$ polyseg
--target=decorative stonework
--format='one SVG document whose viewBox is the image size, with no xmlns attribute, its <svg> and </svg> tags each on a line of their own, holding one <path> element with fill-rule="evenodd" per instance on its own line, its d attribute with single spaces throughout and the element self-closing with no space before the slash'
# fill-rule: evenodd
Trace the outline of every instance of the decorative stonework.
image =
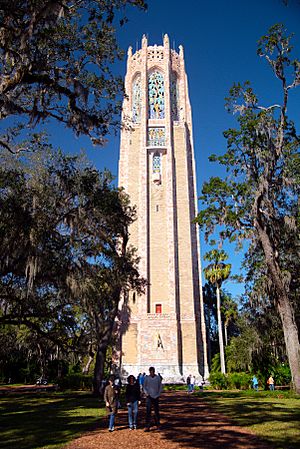
<svg viewBox="0 0 300 449">
<path fill-rule="evenodd" d="M 161 147 L 165 146 L 166 142 L 165 135 L 165 128 L 161 127 L 149 127 L 148 130 L 148 135 L 147 146 L 150 147 Z"/>
<path fill-rule="evenodd" d="M 125 307 L 121 313 L 121 325 L 124 329 L 119 350 L 121 374 L 124 378 L 130 373 L 146 372 L 151 364 L 161 373 L 165 381 L 174 382 L 181 381 L 188 373 L 208 375 L 206 356 L 203 345 L 206 339 L 199 270 L 200 264 L 198 240 L 195 226 L 191 226 L 191 217 L 195 216 L 197 198 L 192 136 L 192 122 L 182 46 L 178 53 L 170 48 L 168 36 L 164 35 L 163 46 L 148 46 L 148 38 L 144 35 L 142 41 L 142 48 L 134 53 L 129 48 L 125 86 L 127 97 L 123 104 L 123 121 L 127 116 L 132 119 L 132 128 L 122 128 L 119 171 L 119 186 L 124 186 L 137 210 L 137 219 L 130 228 L 130 245 L 136 247 L 140 258 L 139 272 L 148 282 L 146 292 L 133 300 L 134 295 L 130 293 L 129 305 L 130 315 Z"/>
<path fill-rule="evenodd" d="M 159 60 L 160 61 L 164 59 L 164 47 L 155 45 L 156 46 L 152 46 L 148 47 L 148 50 L 147 57 L 149 61 L 155 61 Z"/>
</svg>

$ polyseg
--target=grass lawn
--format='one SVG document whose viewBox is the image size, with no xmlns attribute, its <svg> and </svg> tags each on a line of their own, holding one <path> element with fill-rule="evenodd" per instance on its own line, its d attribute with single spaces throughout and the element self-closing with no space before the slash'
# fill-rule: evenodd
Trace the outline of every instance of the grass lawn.
<svg viewBox="0 0 300 449">
<path fill-rule="evenodd" d="M 99 420 L 105 413 L 104 409 L 100 408 L 100 402 L 89 393 L 73 392 L 69 394 L 57 393 L 44 393 L 27 394 L 19 395 L 15 394 L 3 397 L 0 397 L 0 426 L 1 430 L 0 449 L 59 449 L 69 441 L 75 438 L 81 434 L 96 427 Z"/>
<path fill-rule="evenodd" d="M 198 393 L 211 407 L 230 418 L 235 423 L 242 427 L 249 429 L 266 441 L 275 449 L 300 449 L 300 397 L 288 392 L 283 392 L 277 391 L 273 392 L 261 391 L 257 393 L 250 391 L 219 391 L 217 392 L 205 391 L 202 393 Z"/>
</svg>

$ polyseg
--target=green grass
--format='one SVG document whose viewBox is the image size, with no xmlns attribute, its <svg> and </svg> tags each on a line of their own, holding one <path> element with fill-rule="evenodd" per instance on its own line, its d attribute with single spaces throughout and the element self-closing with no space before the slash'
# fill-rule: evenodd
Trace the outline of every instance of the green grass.
<svg viewBox="0 0 300 449">
<path fill-rule="evenodd" d="M 105 412 L 98 399 L 92 397 L 90 393 L 73 392 L 68 394 L 56 393 L 44 393 L 27 394 L 19 395 L 15 394 L 0 398 L 0 424 L 1 430 L 0 449 L 59 449 L 65 444 L 83 433 L 96 427 L 99 422 L 100 417 L 104 416 Z"/>
<path fill-rule="evenodd" d="M 300 449 L 300 397 L 296 396 L 289 392 L 268 392 L 263 391 L 256 393 L 252 391 L 220 391 L 212 392 L 205 391 L 199 394 L 210 406 L 219 412 L 228 417 L 235 423 L 252 431 L 270 444 L 273 449 Z"/>
</svg>

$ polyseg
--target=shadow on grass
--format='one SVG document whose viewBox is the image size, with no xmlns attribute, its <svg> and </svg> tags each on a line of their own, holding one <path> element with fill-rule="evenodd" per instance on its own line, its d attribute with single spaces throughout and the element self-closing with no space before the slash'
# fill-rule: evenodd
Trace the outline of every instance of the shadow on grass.
<svg viewBox="0 0 300 449">
<path fill-rule="evenodd" d="M 236 424 L 242 427 L 249 428 L 269 442 L 273 448 L 295 449 L 299 449 L 300 445 L 300 397 L 289 393 L 285 394 L 281 392 L 268 392 L 262 391 L 257 393 L 253 392 L 231 392 L 221 391 L 219 392 L 205 392 L 197 397 L 203 398 L 211 407 L 229 418 Z"/>
<path fill-rule="evenodd" d="M 58 394 L 38 393 L 36 394 L 17 395 L 6 397 L 1 397 L 0 401 L 1 423 L 2 433 L 0 444 L 0 449 L 34 449 L 47 447 L 58 448 L 77 436 L 87 431 L 100 427 L 100 418 L 105 413 L 100 408 L 100 401 L 88 394 L 79 393 L 67 394 Z"/>
<path fill-rule="evenodd" d="M 249 432 L 243 430 L 236 426 L 228 419 L 212 407 L 208 406 L 200 397 L 190 395 L 184 392 L 177 392 L 175 393 L 169 393 L 162 398 L 162 416 L 163 422 L 161 434 L 162 438 L 173 442 L 190 449 L 262 449 L 274 449 L 271 445 Z"/>
</svg>

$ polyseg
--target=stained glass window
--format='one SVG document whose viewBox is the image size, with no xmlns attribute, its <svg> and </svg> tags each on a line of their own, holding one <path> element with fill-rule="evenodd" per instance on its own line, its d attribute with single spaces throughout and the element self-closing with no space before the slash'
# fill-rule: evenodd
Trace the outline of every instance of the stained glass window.
<svg viewBox="0 0 300 449">
<path fill-rule="evenodd" d="M 148 141 L 147 145 L 150 146 L 165 146 L 165 128 L 161 127 L 152 127 L 148 128 Z"/>
<path fill-rule="evenodd" d="M 149 75 L 148 84 L 149 108 L 149 119 L 163 119 L 165 116 L 165 110 L 164 87 L 164 82 L 163 75 L 156 70 Z"/>
<path fill-rule="evenodd" d="M 137 76 L 133 82 L 132 91 L 132 121 L 135 123 L 140 123 L 141 117 L 141 80 L 140 76 Z"/>
<path fill-rule="evenodd" d="M 152 172 L 155 173 L 161 173 L 161 157 L 159 153 L 155 153 L 153 156 L 152 167 Z"/>
<path fill-rule="evenodd" d="M 175 120 L 179 120 L 179 101 L 178 82 L 177 77 L 175 73 L 172 73 L 171 80 L 171 111 L 172 119 Z"/>
</svg>

